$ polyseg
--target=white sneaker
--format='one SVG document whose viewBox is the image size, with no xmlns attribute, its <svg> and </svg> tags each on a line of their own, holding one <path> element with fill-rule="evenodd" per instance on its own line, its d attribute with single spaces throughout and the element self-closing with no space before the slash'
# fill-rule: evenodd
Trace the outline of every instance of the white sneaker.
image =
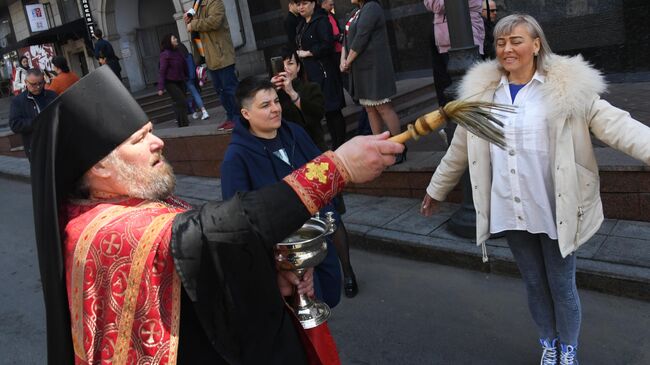
<svg viewBox="0 0 650 365">
<path fill-rule="evenodd" d="M 556 347 L 557 343 L 557 339 L 549 340 L 551 339 L 539 339 L 540 343 L 542 346 L 543 351 L 541 360 L 539 365 L 557 365 L 557 349 Z"/>
<path fill-rule="evenodd" d="M 192 115 L 192 118 L 195 120 L 199 118 L 199 114 L 198 112 L 194 112 Z"/>
<path fill-rule="evenodd" d="M 207 110 L 204 110 L 202 113 L 201 119 L 204 120 L 208 119 L 209 118 L 209 114 L 208 114 Z"/>
</svg>

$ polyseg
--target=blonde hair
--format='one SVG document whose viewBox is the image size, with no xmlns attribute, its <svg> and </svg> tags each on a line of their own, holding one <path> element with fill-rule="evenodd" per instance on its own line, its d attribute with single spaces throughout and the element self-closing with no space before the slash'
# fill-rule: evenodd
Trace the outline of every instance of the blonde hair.
<svg viewBox="0 0 650 365">
<path fill-rule="evenodd" d="M 525 14 L 513 14 L 500 19 L 495 26 L 494 30 L 495 48 L 497 40 L 499 37 L 511 34 L 514 28 L 519 25 L 524 25 L 527 29 L 530 36 L 534 39 L 539 37 L 540 43 L 540 48 L 535 59 L 536 70 L 545 73 L 549 70 L 546 69 L 550 57 L 553 53 L 548 43 L 544 33 L 540 25 L 532 16 Z"/>
</svg>

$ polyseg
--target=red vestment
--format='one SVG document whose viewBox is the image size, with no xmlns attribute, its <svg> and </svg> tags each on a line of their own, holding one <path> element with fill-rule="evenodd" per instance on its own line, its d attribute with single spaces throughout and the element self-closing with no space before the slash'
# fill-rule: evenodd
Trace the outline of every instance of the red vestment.
<svg viewBox="0 0 650 365">
<path fill-rule="evenodd" d="M 141 363 L 160 364 L 175 364 L 178 344 L 181 285 L 169 249 L 172 222 L 177 213 L 187 210 L 178 202 L 151 202 L 138 199 L 125 199 L 120 201 L 102 202 L 73 202 L 66 206 L 64 246 L 66 284 L 68 295 L 75 360 L 76 364 L 137 364 Z"/>
</svg>

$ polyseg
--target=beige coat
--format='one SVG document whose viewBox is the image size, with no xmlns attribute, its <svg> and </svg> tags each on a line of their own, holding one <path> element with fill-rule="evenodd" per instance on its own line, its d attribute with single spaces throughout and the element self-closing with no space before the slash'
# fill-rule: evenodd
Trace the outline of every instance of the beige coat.
<svg viewBox="0 0 650 365">
<path fill-rule="evenodd" d="M 561 255 L 565 257 L 573 252 L 595 234 L 603 221 L 603 215 L 597 162 L 589 133 L 611 146 L 650 165 L 650 128 L 631 118 L 629 113 L 614 107 L 598 96 L 605 90 L 605 83 L 600 73 L 583 60 L 581 56 L 571 57 L 552 55 L 546 67 L 545 81 L 542 87 L 545 96 L 550 142 L 551 159 L 553 163 L 556 210 L 556 224 Z M 450 147 L 433 176 L 426 192 L 436 200 L 443 201 L 458 182 L 464 171 L 469 166 L 477 224 L 476 244 L 484 244 L 489 237 L 490 215 L 491 169 L 489 143 L 458 127 Z M 502 74 L 496 61 L 488 61 L 474 66 L 466 75 L 459 87 L 459 97 L 488 101 L 492 101 Z"/>
<path fill-rule="evenodd" d="M 199 7 L 198 11 L 191 22 L 191 30 L 199 32 L 205 55 L 205 58 L 208 69 L 215 70 L 235 64 L 235 53 L 227 18 L 224 4 L 222 0 L 204 0 Z M 196 58 L 196 49 L 195 51 L 195 60 Z"/>
</svg>

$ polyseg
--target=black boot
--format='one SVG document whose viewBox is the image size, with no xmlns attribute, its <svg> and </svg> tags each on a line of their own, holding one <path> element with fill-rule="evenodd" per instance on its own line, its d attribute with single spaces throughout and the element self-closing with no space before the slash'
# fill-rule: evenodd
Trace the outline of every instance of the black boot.
<svg viewBox="0 0 650 365">
<path fill-rule="evenodd" d="M 346 297 L 351 298 L 355 297 L 357 295 L 358 291 L 358 285 L 354 273 L 350 276 L 345 276 L 344 279 L 344 292 Z"/>
</svg>

